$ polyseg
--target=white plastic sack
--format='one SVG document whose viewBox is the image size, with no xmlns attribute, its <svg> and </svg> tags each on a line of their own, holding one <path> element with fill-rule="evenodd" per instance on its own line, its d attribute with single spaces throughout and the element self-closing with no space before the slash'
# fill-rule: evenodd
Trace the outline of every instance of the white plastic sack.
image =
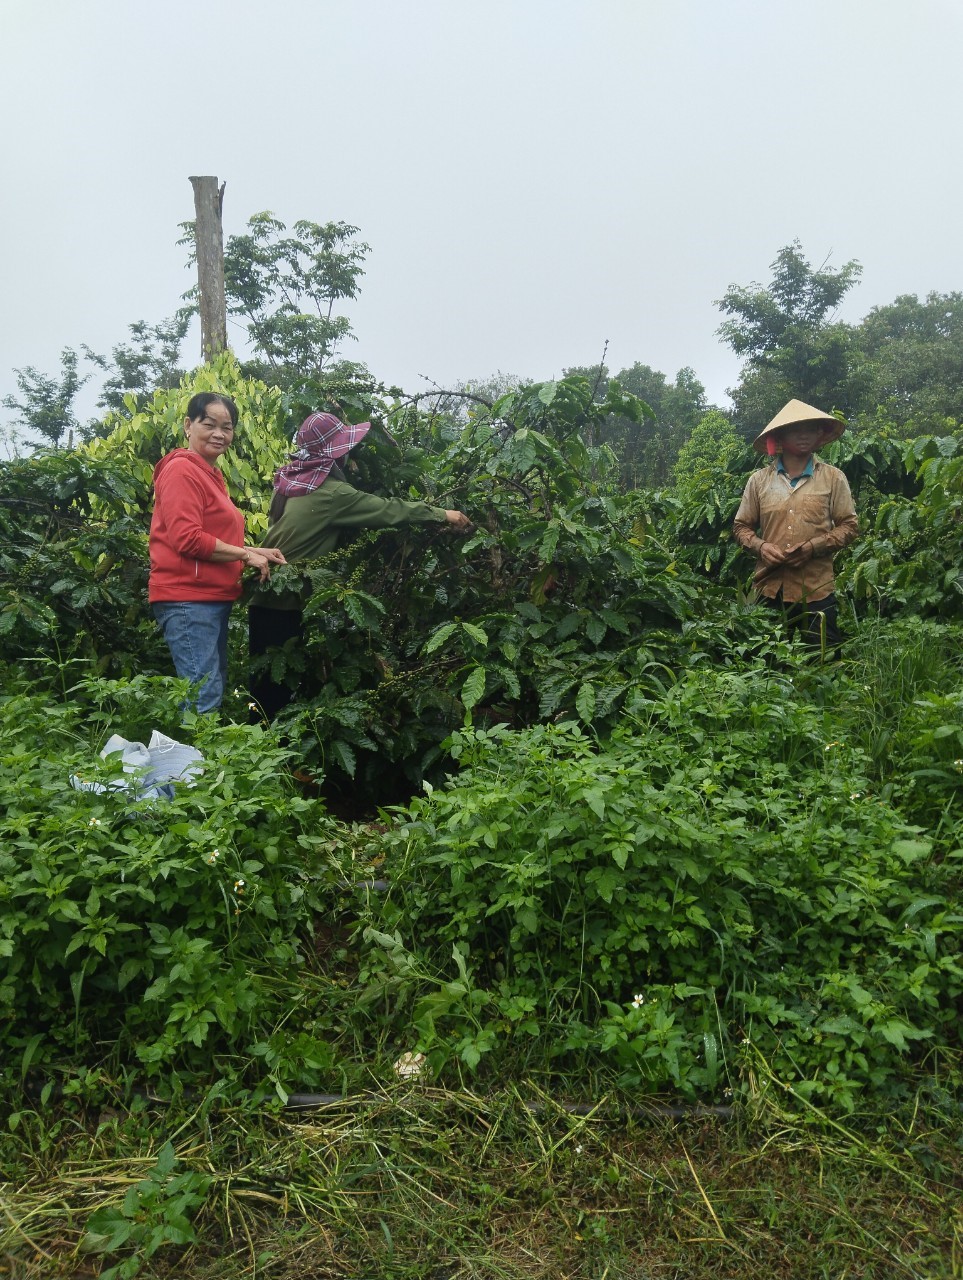
<svg viewBox="0 0 963 1280">
<path fill-rule="evenodd" d="M 116 734 L 111 736 L 99 754 L 104 759 L 119 751 L 125 780 L 119 779 L 108 785 L 84 780 L 74 775 L 70 778 L 75 789 L 101 793 L 110 790 L 122 791 L 137 799 L 173 799 L 175 781 L 189 782 L 202 771 L 203 757 L 199 751 L 154 730 L 148 744 L 128 740 Z"/>
</svg>

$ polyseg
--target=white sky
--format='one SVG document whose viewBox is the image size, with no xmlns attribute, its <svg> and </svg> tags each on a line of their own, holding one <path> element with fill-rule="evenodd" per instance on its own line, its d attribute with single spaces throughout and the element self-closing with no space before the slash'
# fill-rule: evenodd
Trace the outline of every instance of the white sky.
<svg viewBox="0 0 963 1280">
<path fill-rule="evenodd" d="M 852 321 L 901 294 L 963 289 L 962 168 L 959 157 L 963 5 L 953 0 L 505 0 L 0 0 L 2 147 L 6 180 L 0 213 L 4 263 L 0 307 L 0 396 L 15 389 L 13 368 L 29 364 L 55 373 L 63 345 L 108 351 L 137 319 L 154 323 L 172 314 L 192 280 L 177 245 L 178 223 L 194 216 L 190 174 L 213 174 L 226 181 L 225 234 L 240 232 L 251 213 L 268 208 L 286 222 L 342 220 L 357 225 L 371 248 L 360 299 L 348 309 L 358 340 L 343 353 L 410 391 L 503 372 L 541 379 L 599 358 L 606 338 L 611 369 L 642 361 L 669 374 L 691 365 L 717 403 L 737 378 L 738 363 L 714 335 L 721 318 L 714 304 L 731 282 L 766 281 L 777 250 L 798 236 L 811 262 L 861 260 L 865 273 L 842 314 Z"/>
</svg>

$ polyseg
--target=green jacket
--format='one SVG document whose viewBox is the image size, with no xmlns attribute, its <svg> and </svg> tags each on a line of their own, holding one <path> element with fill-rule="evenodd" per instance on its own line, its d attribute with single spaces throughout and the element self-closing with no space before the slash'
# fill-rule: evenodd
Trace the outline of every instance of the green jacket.
<svg viewBox="0 0 963 1280">
<path fill-rule="evenodd" d="M 348 483 L 329 477 L 321 486 L 309 494 L 289 498 L 280 519 L 267 530 L 262 546 L 280 548 L 288 563 L 317 559 L 335 550 L 341 533 L 368 528 L 392 528 L 415 523 L 445 523 L 446 517 L 444 509 L 433 507 L 424 502 L 382 497 L 357 490 Z M 273 609 L 294 610 L 300 607 L 301 601 L 295 592 L 277 596 L 256 587 L 251 593 L 250 604 Z"/>
</svg>

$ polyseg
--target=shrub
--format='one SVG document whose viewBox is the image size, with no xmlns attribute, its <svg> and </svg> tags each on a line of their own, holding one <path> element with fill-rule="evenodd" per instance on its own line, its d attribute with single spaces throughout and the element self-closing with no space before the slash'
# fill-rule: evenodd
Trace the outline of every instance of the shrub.
<svg viewBox="0 0 963 1280">
<path fill-rule="evenodd" d="M 538 1034 L 551 1058 L 584 1049 L 616 1059 L 626 1084 L 696 1093 L 716 1089 L 737 1072 L 741 1042 L 751 1043 L 806 1092 L 831 1096 L 848 1106 L 863 1088 L 897 1089 L 909 1050 L 950 1042 L 961 981 L 957 914 L 948 896 L 948 870 L 928 861 L 929 844 L 868 788 L 863 754 L 825 736 L 822 711 L 794 692 L 791 678 L 756 669 L 740 674 L 709 670 L 690 672 L 665 694 L 637 690 L 612 738 L 599 743 L 573 722 L 542 725 L 520 733 L 501 728 L 456 733 L 451 747 L 463 770 L 447 787 L 412 801 L 388 837 L 395 886 L 382 905 L 372 982 L 408 990 L 421 1014 L 422 1045 L 440 1065 L 454 1050 L 469 1064 L 506 1037 Z M 439 974 L 439 992 L 425 994 L 410 974 Z M 418 960 L 406 980 L 401 958 L 406 951 Z"/>
<path fill-rule="evenodd" d="M 127 793 L 117 756 L 101 762 L 96 751 L 111 731 L 145 738 L 144 720 L 164 729 L 176 724 L 181 682 L 138 679 L 128 682 L 81 681 L 60 704 L 24 691 L 3 698 L 0 719 L 0 953 L 4 958 L 0 1002 L 7 1064 L 85 1059 L 138 1060 L 153 1075 L 175 1066 L 183 1073 L 209 1076 L 219 1053 L 247 1056 L 269 1040 L 276 1026 L 301 998 L 298 979 L 309 956 L 315 923 L 336 912 L 346 853 L 339 829 L 317 801 L 293 794 L 285 752 L 258 727 L 195 722 L 193 731 L 204 758 L 203 774 L 190 785 L 178 783 L 173 800 L 141 801 Z M 107 790 L 74 790 L 71 777 Z"/>
</svg>

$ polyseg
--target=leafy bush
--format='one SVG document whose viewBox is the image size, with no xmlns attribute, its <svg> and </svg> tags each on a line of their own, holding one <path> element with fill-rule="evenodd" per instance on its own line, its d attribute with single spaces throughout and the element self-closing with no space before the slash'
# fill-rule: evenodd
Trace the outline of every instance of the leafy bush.
<svg viewBox="0 0 963 1280">
<path fill-rule="evenodd" d="M 863 753 L 825 737 L 821 710 L 794 691 L 792 679 L 758 669 L 739 673 L 693 671 L 664 693 L 639 685 L 610 740 L 600 743 L 570 721 L 514 732 L 503 728 L 456 733 L 451 748 L 463 771 L 444 788 L 412 801 L 386 839 L 394 883 L 372 937 L 383 959 L 372 963 L 372 993 L 399 989 L 414 1001 L 413 1020 L 438 1067 L 454 1052 L 472 1066 L 501 1040 L 539 1036 L 543 1050 L 557 1059 L 583 1049 L 614 1058 L 627 1085 L 714 1093 L 738 1075 L 742 1041 L 764 1054 L 799 1090 L 851 1104 L 862 1089 L 896 1090 L 913 1046 L 942 1047 L 955 1040 L 955 1001 L 963 988 L 958 939 L 962 918 L 949 897 L 949 866 L 930 863 L 928 842 L 868 787 Z M 425 974 L 437 974 L 437 991 L 424 990 Z"/>
<path fill-rule="evenodd" d="M 437 505 L 461 505 L 477 524 L 475 534 L 463 545 L 436 530 L 369 535 L 317 562 L 280 571 L 272 577 L 274 589 L 284 592 L 293 578 L 306 583 L 306 642 L 269 658 L 275 678 L 289 675 L 298 695 L 283 728 L 301 741 L 308 762 L 346 771 L 383 796 L 386 773 L 416 786 L 438 757 L 439 744 L 469 711 L 484 722 L 507 720 L 518 727 L 565 713 L 604 728 L 617 713 L 641 660 L 659 647 L 663 659 L 696 607 L 700 584 L 618 487 L 618 470 L 609 449 L 586 445 L 608 412 L 642 412 L 637 403 L 611 386 L 608 398 L 595 405 L 587 379 L 573 377 L 517 389 L 488 409 L 475 407 L 466 423 L 416 437 L 431 446 L 423 450 L 411 440 L 424 426 L 406 410 L 392 426 L 401 466 L 422 471 L 416 491 Z M 386 460 L 383 476 L 368 476 L 375 486 L 398 492 Z M 714 591 L 705 587 L 699 607 L 707 615 L 718 607 Z"/>
<path fill-rule="evenodd" d="M 145 740 L 154 726 L 178 735 L 179 683 L 148 678 L 167 661 L 145 607 L 146 541 L 151 465 L 176 442 L 188 385 L 114 417 L 112 432 L 82 450 L 0 466 L 0 658 L 6 678 L 0 741 L 0 945 L 7 1073 L 81 1059 L 183 1074 L 317 1087 L 347 1069 L 345 1044 L 360 1033 L 377 1062 L 382 1038 L 415 1032 L 437 1071 L 449 1063 L 613 1064 L 626 1085 L 709 1097 L 749 1079 L 760 1054 L 800 1091 L 851 1106 L 863 1089 L 896 1095 L 920 1062 L 941 1063 L 950 1051 L 961 976 L 955 938 L 963 705 L 956 631 L 930 623 L 884 628 L 861 617 L 842 667 L 808 669 L 740 594 L 749 572 L 728 538 L 747 459 L 723 421 L 709 419 L 672 494 L 621 494 L 616 459 L 595 441 L 611 414 L 630 421 L 644 409 L 613 385 L 597 403 L 584 377 L 520 387 L 455 419 L 396 406 L 358 454 L 360 484 L 467 510 L 477 527 L 465 543 L 434 529 L 367 534 L 323 560 L 276 573 L 277 590 L 303 581 L 307 592 L 305 645 L 269 656 L 275 675 L 298 682 L 298 697 L 273 733 L 246 726 L 187 725 L 208 761 L 203 779 L 164 805 L 133 805 L 118 792 L 73 792 L 71 773 L 110 785 L 119 775 L 96 754 L 110 731 Z M 855 476 L 870 532 L 843 563 L 840 584 L 911 611 L 956 608 L 959 464 L 955 438 L 892 444 L 848 435 L 834 447 Z M 403 809 L 370 853 L 388 853 L 392 890 L 369 908 L 359 1007 L 352 954 L 340 945 L 336 984 L 312 971 L 353 862 L 345 833 L 285 781 L 289 753 L 320 778 L 347 780 L 360 805 L 404 797 L 453 758 L 460 774 Z M 286 451 L 294 399 L 247 378 L 227 356 L 189 382 L 236 395 L 244 424 L 226 474 L 253 532 L 263 528 L 271 473 Z M 372 388 L 357 385 L 352 411 L 372 408 Z M 722 468 L 701 464 L 728 441 Z M 247 717 L 239 693 L 226 710 Z"/>
<path fill-rule="evenodd" d="M 233 501 L 245 512 L 248 538 L 253 540 L 265 532 L 274 471 L 287 456 L 290 436 L 285 433 L 285 399 L 280 391 L 254 379 L 245 378 L 233 357 L 225 352 L 209 365 L 187 374 L 177 389 L 157 391 L 150 402 L 142 407 L 131 397 L 127 413 L 113 412 L 104 422 L 105 437 L 92 440 L 81 452 L 97 460 L 109 460 L 126 476 L 126 506 L 129 513 L 139 515 L 146 533 L 152 501 L 152 470 L 162 456 L 184 443 L 182 429 L 188 400 L 194 393 L 210 391 L 230 395 L 238 405 L 239 421 L 232 448 L 220 463 Z"/>
<path fill-rule="evenodd" d="M 173 801 L 139 801 L 126 792 L 118 756 L 101 762 L 96 751 L 112 730 L 146 738 L 144 719 L 167 728 L 176 723 L 180 683 L 138 678 L 130 682 L 81 681 L 60 704 L 24 691 L 3 698 L 0 720 L 0 953 L 4 958 L 0 1003 L 8 1065 L 105 1057 L 127 1063 L 136 1057 L 151 1075 L 171 1068 L 209 1075 L 217 1053 L 256 1054 L 299 998 L 299 976 L 311 955 L 314 926 L 336 910 L 346 873 L 344 841 L 317 801 L 293 794 L 286 770 L 287 754 L 257 727 L 194 724 L 195 740 L 204 757 L 204 773 L 190 785 L 179 784 Z M 106 790 L 76 790 L 71 778 Z"/>
<path fill-rule="evenodd" d="M 903 473 L 907 483 L 886 494 L 874 505 L 866 537 L 857 545 L 843 582 L 856 596 L 872 602 L 884 614 L 907 608 L 924 616 L 963 617 L 963 565 L 961 561 L 959 532 L 963 497 L 963 447 L 956 436 L 935 437 L 922 436 L 908 442 L 901 448 Z"/>
<path fill-rule="evenodd" d="M 913 617 L 862 620 L 847 646 L 846 681 L 836 681 L 835 711 L 845 719 L 847 738 L 866 754 L 874 787 L 911 820 L 927 828 L 939 851 L 949 854 L 963 841 L 960 810 L 963 787 L 963 639 L 960 625 Z"/>
<path fill-rule="evenodd" d="M 142 1264 L 166 1245 L 187 1245 L 197 1240 L 191 1216 L 205 1203 L 213 1178 L 193 1170 L 176 1171 L 177 1162 L 172 1145 L 168 1141 L 161 1149 L 155 1164 L 145 1178 L 129 1187 L 119 1206 L 108 1205 L 91 1214 L 87 1221 L 81 1248 L 88 1252 L 106 1254 L 131 1251 L 123 1260 L 100 1272 L 100 1280 L 131 1280 L 141 1273 Z"/>
<path fill-rule="evenodd" d="M 59 452 L 0 464 L 0 651 L 7 662 L 47 653 L 65 659 L 79 654 L 113 674 L 131 670 L 139 655 L 152 647 L 143 629 L 147 566 L 146 531 L 134 512 L 136 488 L 125 469 L 106 460 L 93 460 L 81 452 Z"/>
</svg>

